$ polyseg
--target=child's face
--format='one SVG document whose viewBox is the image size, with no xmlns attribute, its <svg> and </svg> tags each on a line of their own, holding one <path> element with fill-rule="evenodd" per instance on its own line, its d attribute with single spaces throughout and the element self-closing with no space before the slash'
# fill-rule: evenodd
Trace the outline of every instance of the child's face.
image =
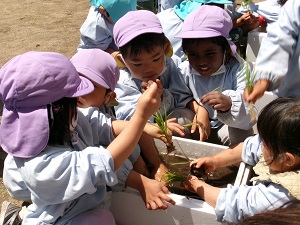
<svg viewBox="0 0 300 225">
<path fill-rule="evenodd" d="M 79 97 L 78 98 L 77 102 L 77 106 L 81 108 L 96 107 L 100 107 L 104 102 L 106 98 L 107 90 L 107 89 L 94 82 L 92 82 L 94 86 L 94 91 L 89 94 Z"/>
<path fill-rule="evenodd" d="M 196 70 L 197 72 L 203 76 L 208 77 L 209 77 L 215 72 L 219 69 L 223 62 L 224 54 L 222 47 L 216 44 L 215 44 L 208 40 L 202 40 L 204 41 L 195 42 L 194 44 L 186 46 L 185 53 L 187 56 L 190 64 L 192 68 Z"/>
<path fill-rule="evenodd" d="M 133 78 L 136 78 L 141 80 L 147 82 L 150 80 L 155 81 L 161 74 L 165 65 L 165 49 L 162 47 L 157 47 L 150 53 L 146 52 L 145 50 L 141 50 L 141 51 L 138 56 L 134 57 L 130 56 L 130 50 L 126 58 L 124 58 L 126 66 L 129 70 Z"/>
</svg>

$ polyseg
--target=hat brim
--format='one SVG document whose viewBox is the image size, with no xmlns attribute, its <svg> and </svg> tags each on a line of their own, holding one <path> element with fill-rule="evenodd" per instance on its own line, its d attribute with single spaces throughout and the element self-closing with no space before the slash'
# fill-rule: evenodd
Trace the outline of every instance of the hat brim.
<svg viewBox="0 0 300 225">
<path fill-rule="evenodd" d="M 79 75 L 80 81 L 80 82 L 77 87 L 77 89 L 70 91 L 67 93 L 66 93 L 64 97 L 68 97 L 72 98 L 73 97 L 77 97 L 89 94 L 90 93 L 94 90 L 94 86 L 91 81 L 84 77 L 80 76 Z"/>
<path fill-rule="evenodd" d="M 76 68 L 79 73 L 81 78 L 83 75 L 83 78 L 87 77 L 94 82 L 98 84 L 107 89 L 110 89 L 109 85 L 106 82 L 103 78 L 99 76 L 89 69 L 81 67 L 76 67 Z"/>
<path fill-rule="evenodd" d="M 179 38 L 209 38 L 214 37 L 221 36 L 223 35 L 219 32 L 212 30 L 208 30 L 204 31 L 185 31 L 174 37 Z M 238 54 L 236 50 L 237 49 L 236 46 L 230 39 L 226 38 L 231 49 L 233 57 L 234 56 L 240 63 L 242 59 L 241 58 Z"/>
<path fill-rule="evenodd" d="M 194 30 L 190 30 L 188 31 L 184 31 L 174 37 L 177 38 L 207 38 L 221 36 L 223 35 L 219 32 L 215 30 L 200 30 L 202 31 Z"/>
<path fill-rule="evenodd" d="M 38 108 L 20 108 L 12 110 L 7 110 L 4 106 L 0 129 L 0 144 L 3 150 L 9 154 L 17 157 L 26 158 L 30 158 L 35 156 L 39 154 L 47 145 L 49 138 L 49 127 L 47 107 L 46 105 Z"/>
<path fill-rule="evenodd" d="M 125 45 L 133 39 L 142 34 L 149 33 L 155 33 L 159 34 L 163 33 L 163 32 L 162 28 L 156 27 L 150 28 L 144 29 L 146 28 L 141 27 L 141 29 L 139 29 L 134 32 L 133 32 L 125 38 L 118 43 L 118 47 L 121 47 Z"/>
</svg>

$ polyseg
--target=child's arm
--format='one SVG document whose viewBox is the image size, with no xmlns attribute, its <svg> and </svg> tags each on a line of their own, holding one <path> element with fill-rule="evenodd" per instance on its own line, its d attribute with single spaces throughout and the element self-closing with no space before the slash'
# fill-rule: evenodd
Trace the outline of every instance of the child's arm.
<svg viewBox="0 0 300 225">
<path fill-rule="evenodd" d="M 215 207 L 221 189 L 216 187 L 210 186 L 212 185 L 207 184 L 203 181 L 194 176 L 189 176 L 187 180 L 183 182 L 183 184 L 186 190 L 197 193 L 200 197 L 202 199 L 207 202 L 207 203 L 213 207 Z"/>
<path fill-rule="evenodd" d="M 137 144 L 140 137 L 149 117 L 157 111 L 161 103 L 162 85 L 158 79 L 156 82 L 151 83 L 151 85 L 140 97 L 134 114 L 126 127 L 107 148 L 107 149 L 111 154 L 114 160 L 114 168 L 115 170 L 119 168 L 125 160 L 130 155 Z"/>
<path fill-rule="evenodd" d="M 207 111 L 204 107 L 200 105 L 194 100 L 191 100 L 186 106 L 194 112 L 195 112 L 195 115 L 193 123 L 191 130 L 191 134 L 195 132 L 197 128 L 199 129 L 200 137 L 200 141 L 204 141 L 207 140 L 210 134 L 211 130 L 208 112 Z M 199 122 L 199 126 L 198 124 Z"/>
<path fill-rule="evenodd" d="M 224 167 L 238 163 L 242 161 L 242 155 L 243 147 L 244 143 L 243 142 L 233 147 L 229 147 L 229 148 L 217 154 L 210 157 L 207 157 L 199 158 L 191 162 L 190 165 L 195 164 L 196 164 L 196 168 L 200 168 L 202 165 L 204 168 L 206 173 L 212 172 L 213 171 L 218 168 L 223 167 Z"/>
<path fill-rule="evenodd" d="M 151 210 L 160 209 L 164 209 L 168 208 L 168 205 L 163 201 L 166 201 L 174 205 L 176 203 L 170 197 L 166 195 L 170 193 L 167 187 L 166 187 L 158 181 L 150 179 L 134 171 L 131 171 L 126 181 L 126 185 L 135 189 L 139 191 L 145 203 L 147 209 Z"/>
<path fill-rule="evenodd" d="M 142 136 L 145 134 L 149 135 L 153 138 L 159 139 L 160 140 L 167 144 L 167 145 L 172 143 L 168 143 L 168 141 L 164 136 L 160 128 L 153 123 L 149 123 L 148 121 L 145 126 L 143 131 Z M 115 137 L 119 135 L 125 128 L 128 125 L 129 121 L 121 120 L 113 120 L 112 123 L 112 131 Z M 172 140 L 172 134 L 170 131 L 169 136 L 169 140 Z"/>
<path fill-rule="evenodd" d="M 139 144 L 143 158 L 146 162 L 146 163 L 151 165 L 153 167 L 151 170 L 151 177 L 155 179 L 156 180 L 161 181 L 162 176 L 168 171 L 168 169 L 164 164 L 159 156 L 158 151 L 156 148 L 153 138 L 148 135 L 145 132 L 141 137 L 139 143 Z"/>
</svg>

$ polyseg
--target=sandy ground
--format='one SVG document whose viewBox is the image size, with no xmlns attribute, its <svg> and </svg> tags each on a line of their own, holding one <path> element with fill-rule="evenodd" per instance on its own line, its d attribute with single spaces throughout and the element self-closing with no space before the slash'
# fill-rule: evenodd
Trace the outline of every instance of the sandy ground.
<svg viewBox="0 0 300 225">
<path fill-rule="evenodd" d="M 77 46 L 79 42 L 79 29 L 86 17 L 90 6 L 88 0 L 65 1 L 57 0 L 26 0 L 20 1 L 0 0 L 0 13 L 1 17 L 0 24 L 0 67 L 14 56 L 30 51 L 52 51 L 59 52 L 70 58 L 76 51 Z M 5 189 L 2 182 L 2 177 L 3 163 L 5 156 L 4 152 L 0 150 L 0 205 L 5 200 L 13 201 L 16 205 L 21 203 L 10 198 Z M 238 5 L 242 0 L 237 0 Z M 257 2 L 260 0 L 256 0 L 252 2 Z M 0 109 L 0 116 L 2 114 Z"/>
</svg>

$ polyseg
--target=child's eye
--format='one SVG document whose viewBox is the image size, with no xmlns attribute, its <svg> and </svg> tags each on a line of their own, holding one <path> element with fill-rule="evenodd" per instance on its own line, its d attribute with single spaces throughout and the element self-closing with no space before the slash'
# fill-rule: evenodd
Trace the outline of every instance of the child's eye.
<svg viewBox="0 0 300 225">
<path fill-rule="evenodd" d="M 137 63 L 139 64 L 134 64 L 132 65 L 138 67 L 142 65 L 143 64 Z"/>
<path fill-rule="evenodd" d="M 157 58 L 152 61 L 155 62 L 156 62 L 160 60 L 162 58 L 160 57 Z"/>
<path fill-rule="evenodd" d="M 217 53 L 215 52 L 209 52 L 205 54 L 208 56 L 213 56 Z"/>
</svg>

